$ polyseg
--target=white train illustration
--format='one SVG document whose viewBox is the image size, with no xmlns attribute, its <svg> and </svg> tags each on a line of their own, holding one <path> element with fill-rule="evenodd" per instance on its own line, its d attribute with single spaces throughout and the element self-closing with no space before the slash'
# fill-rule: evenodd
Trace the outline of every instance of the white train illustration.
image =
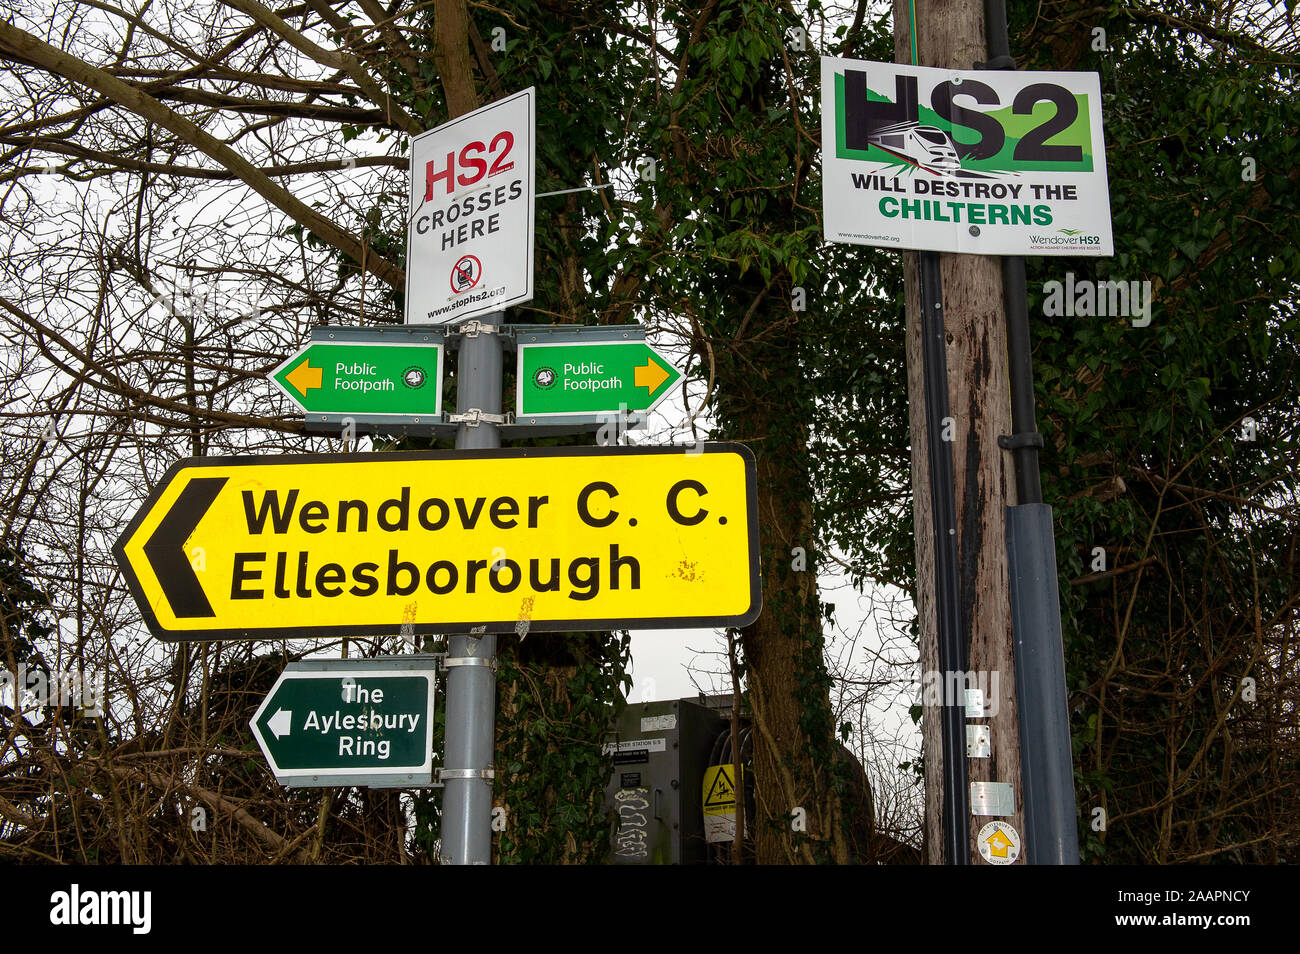
<svg viewBox="0 0 1300 954">
<path fill-rule="evenodd" d="M 876 129 L 868 138 L 871 144 L 912 164 L 931 171 L 952 172 L 960 169 L 961 165 L 954 142 L 948 134 L 936 127 L 915 122 L 903 122 Z"/>
</svg>

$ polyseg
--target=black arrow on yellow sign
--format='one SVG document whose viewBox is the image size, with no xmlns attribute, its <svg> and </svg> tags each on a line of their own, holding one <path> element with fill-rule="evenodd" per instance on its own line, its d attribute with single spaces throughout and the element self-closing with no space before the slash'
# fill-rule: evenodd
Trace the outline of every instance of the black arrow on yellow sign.
<svg viewBox="0 0 1300 954">
<path fill-rule="evenodd" d="M 742 445 L 708 444 L 693 454 L 678 448 L 528 448 L 475 451 L 233 458 L 209 457 L 180 461 L 160 480 L 113 547 L 127 585 L 153 635 L 166 641 L 392 633 L 409 623 L 412 632 L 561 632 L 678 626 L 745 626 L 759 614 L 761 603 L 754 458 Z"/>
<path fill-rule="evenodd" d="M 215 615 L 193 569 L 184 545 L 229 478 L 194 478 L 184 488 L 176 502 L 144 545 L 143 550 L 175 615 L 181 618 L 211 617 Z"/>
</svg>

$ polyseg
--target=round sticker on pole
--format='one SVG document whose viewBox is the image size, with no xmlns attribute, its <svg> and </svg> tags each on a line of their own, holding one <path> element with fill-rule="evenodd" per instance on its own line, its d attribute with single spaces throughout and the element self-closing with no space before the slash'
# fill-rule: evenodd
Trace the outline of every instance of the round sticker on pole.
<svg viewBox="0 0 1300 954">
<path fill-rule="evenodd" d="M 992 821 L 982 827 L 977 836 L 978 851 L 985 861 L 994 865 L 1011 865 L 1018 859 L 1021 848 L 1021 839 L 1016 829 L 1006 822 Z"/>
</svg>

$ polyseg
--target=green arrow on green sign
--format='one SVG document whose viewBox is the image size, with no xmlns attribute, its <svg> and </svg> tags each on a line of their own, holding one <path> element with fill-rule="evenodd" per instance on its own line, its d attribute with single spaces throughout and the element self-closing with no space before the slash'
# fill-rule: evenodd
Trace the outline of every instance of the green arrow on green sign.
<svg viewBox="0 0 1300 954">
<path fill-rule="evenodd" d="M 433 701 L 435 677 L 434 670 L 363 668 L 346 660 L 333 660 L 304 669 L 290 667 L 283 673 L 250 722 L 253 732 L 277 779 L 284 784 L 414 786 L 431 782 Z M 321 665 L 340 667 L 333 671 L 321 671 Z"/>
<path fill-rule="evenodd" d="M 541 416 L 569 416 L 651 410 L 681 380 L 681 375 L 666 358 L 643 341 L 613 342 L 604 341 L 570 342 L 519 343 L 518 348 L 516 420 Z"/>
<path fill-rule="evenodd" d="M 272 372 L 270 379 L 306 413 L 400 417 L 414 416 L 427 417 L 441 414 L 442 368 L 442 343 L 323 341 L 316 340 L 301 348 Z"/>
</svg>

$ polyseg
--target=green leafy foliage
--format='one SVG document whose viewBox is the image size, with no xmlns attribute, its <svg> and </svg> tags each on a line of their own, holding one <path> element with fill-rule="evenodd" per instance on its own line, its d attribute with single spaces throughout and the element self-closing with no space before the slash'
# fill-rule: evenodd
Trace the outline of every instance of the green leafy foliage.
<svg viewBox="0 0 1300 954">
<path fill-rule="evenodd" d="M 4 544 L 0 549 L 0 665 L 21 664 L 39 654 L 39 643 L 51 636 L 53 631 L 46 614 L 49 606 L 49 597 L 29 582 L 24 573 L 25 558 L 21 551 Z"/>
</svg>

